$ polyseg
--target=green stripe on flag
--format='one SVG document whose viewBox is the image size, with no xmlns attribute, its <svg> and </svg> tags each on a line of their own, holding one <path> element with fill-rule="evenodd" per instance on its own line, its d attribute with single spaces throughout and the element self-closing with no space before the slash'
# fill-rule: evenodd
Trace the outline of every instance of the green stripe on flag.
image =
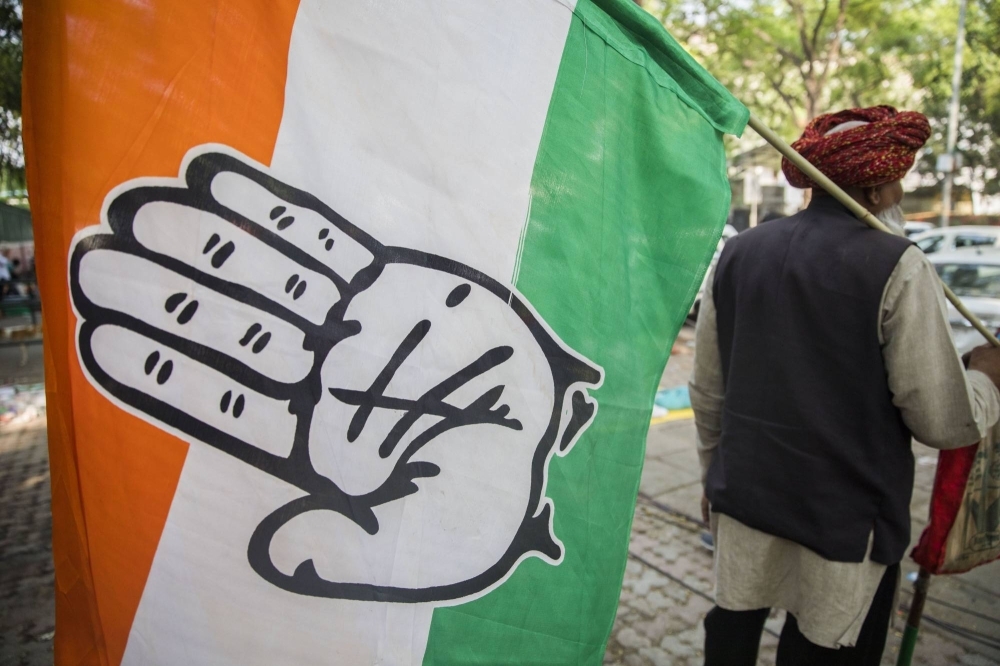
<svg viewBox="0 0 1000 666">
<path fill-rule="evenodd" d="M 600 404 L 595 421 L 568 455 L 551 461 L 546 494 L 555 502 L 555 532 L 565 545 L 565 559 L 557 568 L 533 558 L 522 563 L 512 577 L 497 590 L 471 603 L 435 610 L 424 664 L 599 664 L 615 616 L 654 394 L 673 342 L 701 282 L 727 215 L 730 199 L 721 131 L 741 133 L 749 112 L 710 77 L 649 17 L 625 0 L 581 1 L 575 9 L 533 174 L 531 208 L 516 271 L 516 286 L 568 345 L 605 368 L 604 385 L 594 394 Z"/>
</svg>

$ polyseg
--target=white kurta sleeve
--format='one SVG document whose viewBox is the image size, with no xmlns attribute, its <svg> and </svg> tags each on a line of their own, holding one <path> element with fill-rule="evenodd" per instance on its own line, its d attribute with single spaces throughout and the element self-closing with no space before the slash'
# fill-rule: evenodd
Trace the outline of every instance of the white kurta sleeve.
<svg viewBox="0 0 1000 666">
<path fill-rule="evenodd" d="M 1000 391 L 983 373 L 965 370 L 952 341 L 945 298 L 934 268 L 924 254 L 914 246 L 905 251 L 889 279 L 884 292 L 879 333 L 883 357 L 895 406 L 900 410 L 904 422 L 918 441 L 937 449 L 957 448 L 977 443 L 1000 417 Z"/>
<path fill-rule="evenodd" d="M 721 434 L 722 409 L 724 394 L 724 388 L 716 322 L 716 311 L 712 291 L 716 268 L 713 266 L 705 283 L 705 289 L 702 295 L 696 328 L 694 368 L 689 385 L 691 403 L 694 413 L 698 439 L 697 443 L 703 483 Z"/>
</svg>

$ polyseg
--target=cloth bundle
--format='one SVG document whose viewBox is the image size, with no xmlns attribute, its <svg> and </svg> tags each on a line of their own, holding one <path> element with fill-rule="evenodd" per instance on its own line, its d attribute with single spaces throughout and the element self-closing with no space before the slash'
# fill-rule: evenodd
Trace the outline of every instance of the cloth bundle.
<svg viewBox="0 0 1000 666">
<path fill-rule="evenodd" d="M 911 556 L 919 564 L 933 574 L 960 573 L 1000 558 L 1000 426 L 996 426 L 978 445 L 940 452 L 929 513 L 929 522 Z"/>
<path fill-rule="evenodd" d="M 931 130 L 926 117 L 918 112 L 906 111 L 900 112 L 888 105 L 860 109 L 854 109 L 818 116 L 808 124 L 803 135 L 791 146 L 840 187 L 872 187 L 902 178 L 913 166 L 916 154 L 929 138 Z M 782 170 L 791 185 L 798 188 L 809 188 L 818 186 L 788 160 L 783 157 Z M 839 129 L 846 123 L 850 123 L 849 129 Z"/>
</svg>

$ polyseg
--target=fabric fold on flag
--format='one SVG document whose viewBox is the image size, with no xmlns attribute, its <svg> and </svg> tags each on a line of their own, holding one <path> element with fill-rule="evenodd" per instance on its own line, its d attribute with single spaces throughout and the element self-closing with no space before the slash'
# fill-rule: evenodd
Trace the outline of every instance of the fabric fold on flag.
<svg viewBox="0 0 1000 666">
<path fill-rule="evenodd" d="M 662 371 L 717 244 L 731 202 L 722 135 L 742 133 L 750 114 L 643 11 L 627 0 L 417 0 L 412 3 L 236 0 L 180 9 L 172 2 L 58 0 L 25 8 L 25 134 L 45 324 L 57 590 L 57 664 L 599 664 L 615 617 L 653 400 Z"/>
</svg>

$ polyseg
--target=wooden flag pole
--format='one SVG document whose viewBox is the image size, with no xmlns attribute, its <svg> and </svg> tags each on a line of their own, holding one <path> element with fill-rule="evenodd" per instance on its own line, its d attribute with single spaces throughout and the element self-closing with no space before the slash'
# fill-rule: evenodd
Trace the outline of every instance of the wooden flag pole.
<svg viewBox="0 0 1000 666">
<path fill-rule="evenodd" d="M 844 205 L 861 220 L 871 227 L 891 234 L 888 227 L 851 197 L 807 160 L 762 123 L 754 114 L 750 115 L 749 126 L 811 179 Z M 988 341 L 995 346 L 1000 347 L 1000 341 L 964 304 L 952 291 L 949 287 L 941 282 L 945 295 L 960 314 Z"/>
<path fill-rule="evenodd" d="M 925 568 L 921 567 L 917 579 L 914 583 L 914 593 L 900 647 L 900 651 L 897 659 L 896 666 L 911 666 L 913 655 L 915 648 L 924 606 L 926 599 L 931 575 Z"/>
</svg>

